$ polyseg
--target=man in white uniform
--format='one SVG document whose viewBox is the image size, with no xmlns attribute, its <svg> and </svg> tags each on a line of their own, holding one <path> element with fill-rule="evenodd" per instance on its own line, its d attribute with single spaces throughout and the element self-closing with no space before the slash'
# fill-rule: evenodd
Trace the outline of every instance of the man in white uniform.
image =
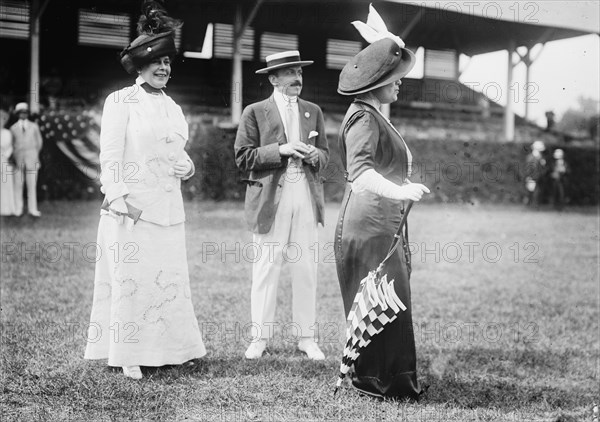
<svg viewBox="0 0 600 422">
<path fill-rule="evenodd" d="M 23 102 L 16 105 L 15 110 L 20 119 L 9 128 L 13 136 L 14 148 L 14 156 L 16 163 L 15 186 L 15 198 L 16 214 L 20 216 L 23 212 L 23 186 L 25 183 L 27 190 L 27 207 L 29 215 L 37 218 L 41 216 L 37 203 L 37 185 L 38 173 L 40 166 L 39 154 L 43 143 L 41 133 L 38 125 L 34 122 L 28 120 L 28 104 Z"/>
<path fill-rule="evenodd" d="M 255 72 L 267 75 L 275 90 L 268 99 L 250 105 L 243 111 L 235 142 L 236 165 L 248 175 L 245 203 L 246 222 L 260 251 L 253 264 L 252 277 L 251 310 L 252 321 L 255 328 L 254 339 L 244 356 L 249 359 L 256 359 L 261 357 L 277 323 L 274 321 L 279 277 L 283 263 L 288 261 L 292 280 L 294 333 L 298 338 L 298 348 L 314 360 L 323 360 L 324 356 L 314 339 L 316 317 L 317 256 L 314 252 L 318 242 L 317 224 L 323 224 L 324 204 L 321 172 L 325 167 L 329 154 L 322 111 L 317 105 L 298 98 L 302 88 L 302 68 L 313 61 L 302 61 L 298 51 L 287 51 L 267 56 L 267 67 Z"/>
</svg>

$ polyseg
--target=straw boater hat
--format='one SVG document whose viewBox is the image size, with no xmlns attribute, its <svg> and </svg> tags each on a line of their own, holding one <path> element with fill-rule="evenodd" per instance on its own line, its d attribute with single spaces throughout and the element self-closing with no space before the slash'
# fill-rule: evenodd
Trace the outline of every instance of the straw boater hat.
<svg viewBox="0 0 600 422">
<path fill-rule="evenodd" d="M 536 141 L 534 141 L 531 146 L 532 150 L 536 150 L 541 152 L 545 151 L 545 146 L 543 142 L 538 140 Z"/>
<path fill-rule="evenodd" d="M 137 29 L 139 36 L 128 45 L 121 53 L 121 64 L 129 74 L 133 74 L 144 65 L 149 63 L 156 58 L 166 56 L 174 56 L 177 52 L 174 36 L 174 30 L 182 24 L 178 21 L 169 17 L 161 5 L 154 1 L 146 1 L 142 7 L 142 14 L 139 19 Z"/>
<path fill-rule="evenodd" d="M 303 67 L 314 63 L 313 61 L 303 61 L 301 60 L 299 51 L 294 50 L 292 51 L 286 51 L 270 55 L 265 58 L 267 67 L 260 69 L 255 72 L 257 74 L 264 74 L 277 69 L 293 66 L 299 66 Z"/>
<path fill-rule="evenodd" d="M 348 62 L 341 71 L 337 90 L 339 94 L 349 96 L 367 92 L 400 79 L 408 74 L 415 64 L 416 59 L 414 53 L 405 47 L 404 42 L 398 37 L 388 31 L 386 25 L 374 8 L 370 5 L 370 10 L 366 24 L 357 20 L 352 23 L 363 37 L 370 45 L 361 51 Z"/>
<path fill-rule="evenodd" d="M 15 107 L 15 113 L 24 112 L 28 112 L 28 104 L 25 102 L 19 102 L 21 103 L 17 103 Z"/>
</svg>

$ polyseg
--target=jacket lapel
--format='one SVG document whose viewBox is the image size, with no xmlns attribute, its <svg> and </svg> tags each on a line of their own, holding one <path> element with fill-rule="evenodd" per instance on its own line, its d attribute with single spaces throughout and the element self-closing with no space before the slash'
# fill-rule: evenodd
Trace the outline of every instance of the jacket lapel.
<svg viewBox="0 0 600 422">
<path fill-rule="evenodd" d="M 307 110 L 307 104 L 302 100 L 298 97 L 298 105 L 300 124 L 300 134 L 302 142 L 308 143 L 308 137 L 310 129 L 310 114 Z"/>
<path fill-rule="evenodd" d="M 265 100 L 264 111 L 265 115 L 265 119 L 268 125 L 268 130 L 275 130 L 277 142 L 281 140 L 287 142 L 287 139 L 285 135 L 284 126 L 276 104 L 272 94 L 268 99 Z"/>
</svg>

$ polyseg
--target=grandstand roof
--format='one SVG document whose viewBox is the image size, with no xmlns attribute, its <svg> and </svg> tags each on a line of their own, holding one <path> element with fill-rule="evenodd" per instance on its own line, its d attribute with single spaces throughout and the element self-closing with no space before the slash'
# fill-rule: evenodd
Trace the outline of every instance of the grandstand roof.
<svg viewBox="0 0 600 422">
<path fill-rule="evenodd" d="M 392 32 L 402 35 L 409 47 L 420 46 L 431 49 L 452 49 L 469 56 L 507 49 L 511 40 L 517 47 L 524 46 L 530 48 L 539 43 L 596 33 L 600 33 L 599 22 L 599 3 L 595 1 L 542 1 L 532 2 L 474 1 L 452 2 L 421 0 L 417 1 L 391 0 L 373 2 L 374 6 L 384 18 Z M 366 20 L 370 0 L 329 0 L 325 1 L 307 0 L 264 0 L 252 23 L 254 27 L 283 32 L 315 30 L 327 37 L 361 40 L 349 22 L 355 20 Z M 190 10 L 197 10 L 205 20 L 216 19 L 222 22 L 232 23 L 235 5 L 241 0 L 204 0 L 200 2 L 185 0 L 170 0 L 169 5 L 176 3 L 180 10 L 186 10 L 186 18 L 191 18 Z M 246 16 L 257 0 L 242 0 Z"/>
<path fill-rule="evenodd" d="M 491 1 L 473 2 L 438 1 L 424 0 L 418 1 L 392 0 L 407 9 L 408 14 L 417 14 L 416 9 L 421 8 L 424 12 L 419 22 L 410 35 L 427 48 L 449 48 L 456 49 L 465 54 L 472 55 L 507 49 L 507 40 L 513 39 L 517 47 L 522 46 L 531 47 L 537 43 L 550 41 L 585 35 L 592 33 L 600 34 L 600 4 L 596 1 L 552 1 L 518 2 Z M 430 24 L 436 22 L 435 26 Z"/>
</svg>

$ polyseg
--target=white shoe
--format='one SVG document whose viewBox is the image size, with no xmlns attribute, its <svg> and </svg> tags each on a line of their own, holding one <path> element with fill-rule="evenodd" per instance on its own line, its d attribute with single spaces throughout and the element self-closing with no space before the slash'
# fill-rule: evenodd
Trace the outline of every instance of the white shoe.
<svg viewBox="0 0 600 422">
<path fill-rule="evenodd" d="M 298 349 L 306 353 L 309 359 L 317 361 L 325 360 L 325 356 L 316 343 L 313 338 L 303 339 L 298 343 Z"/>
<path fill-rule="evenodd" d="M 41 217 L 41 212 L 37 210 L 32 210 L 28 212 L 32 217 L 36 217 L 37 218 Z"/>
<path fill-rule="evenodd" d="M 246 351 L 245 354 L 246 359 L 259 359 L 263 354 L 266 348 L 266 344 L 267 344 L 266 340 L 258 340 L 253 342 L 252 342 Z"/>
<path fill-rule="evenodd" d="M 129 366 L 127 367 L 122 367 L 124 375 L 127 377 L 138 380 L 143 378 L 143 376 L 141 370 L 139 366 Z"/>
</svg>

